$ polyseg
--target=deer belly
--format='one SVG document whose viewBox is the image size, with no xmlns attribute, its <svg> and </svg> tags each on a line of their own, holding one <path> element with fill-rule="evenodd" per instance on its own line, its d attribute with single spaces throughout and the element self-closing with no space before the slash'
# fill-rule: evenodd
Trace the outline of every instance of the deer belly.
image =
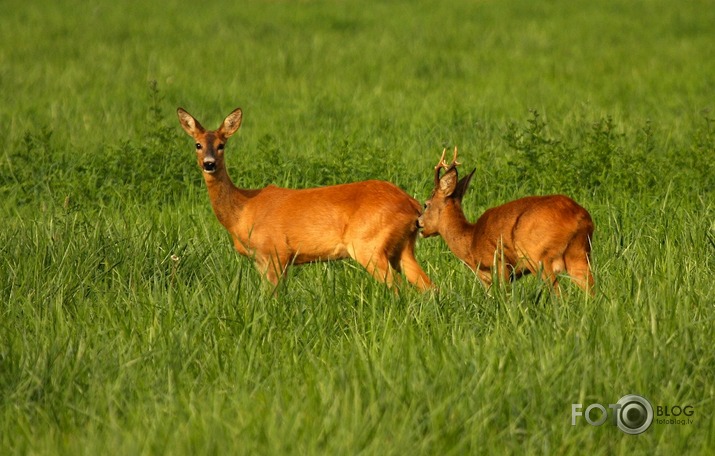
<svg viewBox="0 0 715 456">
<path fill-rule="evenodd" d="M 295 224 L 283 223 L 263 223 L 254 225 L 251 229 L 242 226 L 234 238 L 234 243 L 238 252 L 246 256 L 258 255 L 266 257 L 279 257 L 282 262 L 291 262 L 295 264 L 344 258 L 348 256 L 348 248 L 342 240 L 340 231 L 319 224 L 299 226 Z"/>
<path fill-rule="evenodd" d="M 328 261 L 346 258 L 349 256 L 346 246 L 342 244 L 337 244 L 332 246 L 318 245 L 310 243 L 296 246 L 292 249 L 293 253 L 293 264 L 299 264 L 320 261 Z"/>
</svg>

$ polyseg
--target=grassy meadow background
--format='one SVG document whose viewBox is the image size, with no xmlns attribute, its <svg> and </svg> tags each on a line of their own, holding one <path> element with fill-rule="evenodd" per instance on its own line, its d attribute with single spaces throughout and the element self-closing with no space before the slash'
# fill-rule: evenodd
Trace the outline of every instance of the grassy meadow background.
<svg viewBox="0 0 715 456">
<path fill-rule="evenodd" d="M 144 2 L 5 0 L 0 17 L 0 127 L 3 138 L 0 177 L 0 454 L 471 454 L 478 453 L 614 454 L 703 454 L 715 451 L 715 331 L 715 2 L 655 0 L 573 1 L 356 1 Z M 212 129 L 235 107 L 244 108 L 244 125 L 227 147 L 228 170 L 237 185 L 307 187 L 373 178 L 391 180 L 423 202 L 430 194 L 433 167 L 443 147 L 459 146 L 464 170 L 479 169 L 463 205 L 472 220 L 488 207 L 529 194 L 568 193 L 588 209 L 594 218 L 593 263 L 598 292 L 592 299 L 569 287 L 561 298 L 552 296 L 533 277 L 487 292 L 438 238 L 419 241 L 416 256 L 441 291 L 424 295 L 406 287 L 396 296 L 350 261 L 293 268 L 277 299 L 273 299 L 249 260 L 234 253 L 228 236 L 212 214 L 190 140 L 180 128 L 174 111 L 180 105 Z M 694 406 L 693 425 L 654 424 L 642 435 L 629 436 L 612 426 L 571 425 L 571 404 L 612 403 L 629 393 L 644 395 L 655 406 Z"/>
</svg>

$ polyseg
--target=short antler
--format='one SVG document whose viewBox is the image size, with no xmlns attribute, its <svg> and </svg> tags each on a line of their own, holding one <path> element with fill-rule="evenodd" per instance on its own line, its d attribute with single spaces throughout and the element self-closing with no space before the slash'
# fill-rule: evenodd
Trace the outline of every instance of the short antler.
<svg viewBox="0 0 715 456">
<path fill-rule="evenodd" d="M 446 170 L 457 166 L 462 164 L 457 161 L 457 152 L 458 154 L 457 146 L 455 146 L 454 151 L 453 159 L 451 164 L 448 164 L 445 160 L 446 148 L 443 149 L 443 152 L 439 161 L 435 167 L 435 186 L 439 185 L 440 176 L 439 176 L 441 168 Z"/>
<path fill-rule="evenodd" d="M 435 172 L 434 183 L 435 187 L 437 187 L 439 183 L 440 177 L 440 170 L 444 168 L 446 169 L 447 165 L 444 159 L 445 157 L 446 152 L 446 148 L 444 148 L 440 159 L 437 164 L 434 168 Z"/>
<path fill-rule="evenodd" d="M 454 151 L 453 159 L 451 165 L 451 166 L 455 167 L 459 165 L 461 165 L 461 163 L 457 161 L 457 157 L 458 151 L 457 147 L 455 144 Z M 446 166 L 446 163 L 445 164 Z"/>
</svg>

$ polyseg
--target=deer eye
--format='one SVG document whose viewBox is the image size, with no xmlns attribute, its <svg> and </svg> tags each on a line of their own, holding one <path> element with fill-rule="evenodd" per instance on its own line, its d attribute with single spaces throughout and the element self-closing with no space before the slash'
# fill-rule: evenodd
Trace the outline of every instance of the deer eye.
<svg viewBox="0 0 715 456">
<path fill-rule="evenodd" d="M 224 144 L 220 144 L 217 146 L 217 150 L 221 151 L 224 150 Z"/>
<path fill-rule="evenodd" d="M 200 143 L 196 143 L 195 146 L 197 150 L 201 150 L 202 149 L 202 145 Z"/>
</svg>

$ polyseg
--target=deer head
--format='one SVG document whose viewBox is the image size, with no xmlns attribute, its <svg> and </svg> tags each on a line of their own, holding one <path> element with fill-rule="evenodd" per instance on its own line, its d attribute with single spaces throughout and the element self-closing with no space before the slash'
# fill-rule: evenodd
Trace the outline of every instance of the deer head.
<svg viewBox="0 0 715 456">
<path fill-rule="evenodd" d="M 418 224 L 422 231 L 421 233 L 423 237 L 428 237 L 440 234 L 443 214 L 447 208 L 452 208 L 458 211 L 457 213 L 464 215 L 461 209 L 461 201 L 476 170 L 474 170 L 468 175 L 460 180 L 458 176 L 457 166 L 461 164 L 457 160 L 458 149 L 455 145 L 452 162 L 449 165 L 445 160 L 446 149 L 444 149 L 440 159 L 435 167 L 434 184 L 435 187 L 429 199 L 426 201 L 423 213 L 418 220 Z M 441 175 L 443 169 L 446 171 Z"/>
<path fill-rule="evenodd" d="M 242 116 L 242 112 L 240 108 L 235 109 L 232 113 L 227 116 L 220 127 L 214 131 L 208 131 L 192 116 L 182 108 L 178 108 L 177 113 L 182 127 L 195 141 L 198 165 L 208 177 L 219 171 L 225 173 L 225 166 L 223 153 L 226 141 L 230 137 L 237 131 L 241 124 Z"/>
</svg>

